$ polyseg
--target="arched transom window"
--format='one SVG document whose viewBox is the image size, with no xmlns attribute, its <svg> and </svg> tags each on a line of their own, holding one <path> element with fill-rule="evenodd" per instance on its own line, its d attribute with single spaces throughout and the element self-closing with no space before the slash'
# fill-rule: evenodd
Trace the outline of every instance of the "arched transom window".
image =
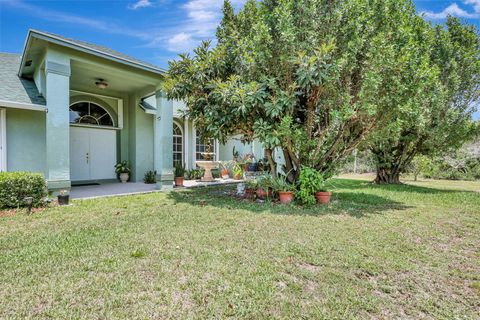
<svg viewBox="0 0 480 320">
<path fill-rule="evenodd" d="M 70 108 L 70 124 L 82 124 L 104 126 L 114 126 L 113 120 L 109 113 L 102 107 L 94 103 L 88 102 L 81 102 L 73 104 Z"/>
<path fill-rule="evenodd" d="M 180 126 L 176 123 L 174 121 L 173 126 L 173 164 L 174 166 L 179 165 L 183 165 L 183 137 L 182 132 Z"/>
</svg>

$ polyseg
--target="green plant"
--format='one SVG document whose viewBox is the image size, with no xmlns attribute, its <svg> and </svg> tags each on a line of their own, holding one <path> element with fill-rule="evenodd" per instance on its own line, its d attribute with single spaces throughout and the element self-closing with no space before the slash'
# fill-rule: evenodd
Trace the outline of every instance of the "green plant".
<svg viewBox="0 0 480 320">
<path fill-rule="evenodd" d="M 299 182 L 298 180 L 299 190 L 297 193 L 297 197 L 299 198 L 300 202 L 304 204 L 309 205 L 315 204 L 316 200 L 315 197 L 315 193 L 321 191 L 326 191 L 324 187 L 324 178 L 322 174 L 318 171 L 312 168 L 307 167 L 303 166 L 300 171 Z"/>
<path fill-rule="evenodd" d="M 202 169 L 193 169 L 189 171 L 187 171 L 186 176 L 187 180 L 197 180 L 203 177 L 204 173 L 204 170 Z"/>
<path fill-rule="evenodd" d="M 274 184 L 274 179 L 270 174 L 266 174 L 258 178 L 258 188 L 260 188 L 266 191 L 267 191 L 273 188 Z"/>
<path fill-rule="evenodd" d="M 288 182 L 287 180 L 287 176 L 282 175 L 274 179 L 273 180 L 273 190 L 276 192 L 292 192 L 296 190 L 296 189 L 295 185 Z"/>
<path fill-rule="evenodd" d="M 145 173 L 143 181 L 147 184 L 152 184 L 156 183 L 156 171 L 150 170 Z"/>
<path fill-rule="evenodd" d="M 243 170 L 241 166 L 238 163 L 234 165 L 232 170 L 234 175 L 235 176 L 239 176 L 243 175 Z"/>
<path fill-rule="evenodd" d="M 46 182 L 42 174 L 26 172 L 0 172 L 0 208 L 14 208 L 28 206 L 37 207 L 44 204 L 44 199 L 47 195 L 47 191 Z M 31 198 L 31 204 L 27 204 L 25 200 L 27 197 Z"/>
<path fill-rule="evenodd" d="M 175 165 L 174 172 L 174 176 L 177 177 L 184 177 L 186 172 L 186 170 L 184 166 L 178 163 Z"/>
<path fill-rule="evenodd" d="M 127 160 L 125 160 L 120 162 L 115 165 L 115 171 L 118 175 L 122 173 L 130 173 L 131 171 L 129 163 Z"/>
<path fill-rule="evenodd" d="M 258 181 L 255 179 L 247 179 L 245 183 L 247 188 L 250 189 L 256 190 L 258 186 Z"/>
</svg>

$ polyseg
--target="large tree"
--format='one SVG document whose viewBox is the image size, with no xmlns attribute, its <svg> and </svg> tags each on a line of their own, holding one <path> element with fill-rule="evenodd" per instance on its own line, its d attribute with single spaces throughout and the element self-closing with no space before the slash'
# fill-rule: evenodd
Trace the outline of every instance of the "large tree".
<svg viewBox="0 0 480 320">
<path fill-rule="evenodd" d="M 418 44 L 416 30 L 419 20 L 410 0 L 267 0 L 260 2 L 249 0 L 239 12 L 235 13 L 229 1 L 225 1 L 223 19 L 217 31 L 217 44 L 213 49 L 208 41 L 194 50 L 194 56 L 182 55 L 179 60 L 170 62 L 165 88 L 170 98 L 186 101 L 188 115 L 196 120 L 196 125 L 203 135 L 217 138 L 224 142 L 230 135 L 241 134 L 245 140 L 259 139 L 263 144 L 273 175 L 277 170 L 273 152 L 281 149 L 290 181 L 296 180 L 303 164 L 321 171 L 326 177 L 334 174 L 340 161 L 362 142 L 372 132 L 388 123 L 401 107 L 408 103 L 410 86 L 404 86 L 404 69 L 409 68 L 422 59 L 408 52 Z"/>
<path fill-rule="evenodd" d="M 469 25 L 463 25 L 457 18 L 449 17 L 445 26 L 439 25 L 434 28 L 429 25 L 424 26 L 418 34 L 422 39 L 423 46 L 417 47 L 427 66 L 428 73 L 405 70 L 406 83 L 412 84 L 416 86 L 406 104 L 398 108 L 398 112 L 392 120 L 380 130 L 373 134 L 369 142 L 371 150 L 377 163 L 377 173 L 375 181 L 382 184 L 399 183 L 401 174 L 409 168 L 416 155 L 437 155 L 457 149 L 471 136 L 475 128 L 471 116 L 480 97 L 480 42 L 478 34 L 474 27 Z"/>
</svg>

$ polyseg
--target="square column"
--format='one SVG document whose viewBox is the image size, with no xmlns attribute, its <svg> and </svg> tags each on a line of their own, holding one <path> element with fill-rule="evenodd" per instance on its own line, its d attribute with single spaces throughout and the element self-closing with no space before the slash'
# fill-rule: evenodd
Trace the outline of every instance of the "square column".
<svg viewBox="0 0 480 320">
<path fill-rule="evenodd" d="M 48 188 L 52 190 L 69 189 L 71 185 L 70 176 L 70 156 L 69 101 L 70 61 L 68 58 L 48 51 L 45 66 L 46 90 L 47 111 L 46 118 L 46 176 Z"/>
<path fill-rule="evenodd" d="M 174 178 L 173 171 L 173 100 L 168 100 L 165 93 L 160 90 L 156 92 L 156 104 L 157 110 L 154 116 L 154 167 L 157 173 L 157 189 L 169 189 L 173 188 L 173 182 Z"/>
</svg>

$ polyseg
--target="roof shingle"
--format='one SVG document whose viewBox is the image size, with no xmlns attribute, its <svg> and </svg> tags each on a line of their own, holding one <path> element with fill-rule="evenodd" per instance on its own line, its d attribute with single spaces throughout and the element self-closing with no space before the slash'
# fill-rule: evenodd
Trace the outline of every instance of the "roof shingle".
<svg viewBox="0 0 480 320">
<path fill-rule="evenodd" d="M 31 104 L 46 105 L 46 102 L 43 96 L 41 96 L 33 80 L 31 80 L 20 78 L 17 74 L 21 59 L 21 55 L 6 53 L 0 53 L 0 100 Z"/>
</svg>

